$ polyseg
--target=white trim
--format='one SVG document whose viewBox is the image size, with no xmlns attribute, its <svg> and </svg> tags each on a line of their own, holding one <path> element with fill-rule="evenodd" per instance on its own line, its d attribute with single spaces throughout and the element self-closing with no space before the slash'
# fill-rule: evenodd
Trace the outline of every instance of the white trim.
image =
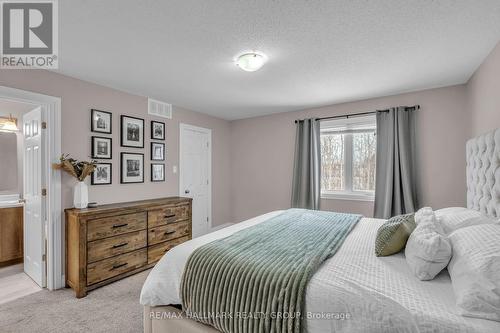
<svg viewBox="0 0 500 333">
<path fill-rule="evenodd" d="M 211 232 L 212 232 L 229 227 L 235 224 L 233 223 L 225 223 L 221 225 L 217 225 L 211 228 L 210 231 Z"/>
<path fill-rule="evenodd" d="M 343 200 L 362 201 L 374 201 L 375 197 L 374 196 L 374 192 L 332 192 L 327 192 L 325 191 L 321 193 L 321 199 Z"/>
<path fill-rule="evenodd" d="M 52 167 L 53 163 L 57 162 L 61 154 L 61 98 L 8 87 L 0 86 L 0 98 L 29 104 L 40 105 L 42 108 L 42 120 L 46 122 L 47 126 L 45 140 L 45 151 L 47 155 L 44 166 L 47 189 L 46 209 L 47 215 L 46 227 L 47 249 L 46 257 L 47 271 L 47 289 L 52 290 L 65 287 L 63 264 L 64 251 L 63 253 L 63 224 L 61 194 L 61 179 L 60 172 L 55 171 Z"/>
<path fill-rule="evenodd" d="M 208 216 L 209 220 L 208 229 L 209 233 L 212 228 L 212 130 L 210 129 L 200 127 L 191 125 L 184 123 L 180 123 L 179 126 L 179 196 L 184 196 L 183 190 L 181 187 L 181 181 L 183 166 L 182 156 L 183 138 L 183 130 L 191 130 L 200 132 L 208 134 L 208 181 L 209 185 L 208 192 Z"/>
</svg>

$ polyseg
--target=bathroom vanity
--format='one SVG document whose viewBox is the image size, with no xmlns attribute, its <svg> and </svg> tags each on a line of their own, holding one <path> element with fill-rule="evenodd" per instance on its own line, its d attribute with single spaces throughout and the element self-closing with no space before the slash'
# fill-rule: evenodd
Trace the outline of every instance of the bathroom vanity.
<svg viewBox="0 0 500 333">
<path fill-rule="evenodd" d="M 2 202 L 0 205 L 0 267 L 8 266 L 14 264 L 19 263 L 23 261 L 23 207 L 22 203 L 8 203 Z"/>
</svg>

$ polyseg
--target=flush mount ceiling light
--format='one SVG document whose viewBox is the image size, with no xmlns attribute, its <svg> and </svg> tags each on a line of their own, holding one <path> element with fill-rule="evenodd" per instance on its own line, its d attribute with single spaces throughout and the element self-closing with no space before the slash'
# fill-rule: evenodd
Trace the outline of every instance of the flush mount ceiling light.
<svg viewBox="0 0 500 333">
<path fill-rule="evenodd" d="M 17 124 L 17 120 L 10 115 L 10 116 L 11 117 L 7 118 L 0 117 L 0 131 L 5 132 L 13 132 L 18 131 Z"/>
<path fill-rule="evenodd" d="M 249 72 L 253 72 L 259 70 L 264 64 L 267 58 L 263 53 L 259 52 L 247 52 L 237 56 L 235 61 L 237 66 L 243 70 Z"/>
</svg>

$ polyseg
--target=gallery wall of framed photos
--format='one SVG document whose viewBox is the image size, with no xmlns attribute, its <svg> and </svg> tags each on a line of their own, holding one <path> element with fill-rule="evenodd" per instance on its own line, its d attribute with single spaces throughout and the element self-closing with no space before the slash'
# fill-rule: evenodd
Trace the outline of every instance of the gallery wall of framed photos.
<svg viewBox="0 0 500 333">
<path fill-rule="evenodd" d="M 119 133 L 113 133 L 113 112 L 91 109 L 91 157 L 98 162 L 91 178 L 91 185 L 113 185 L 113 164 L 109 160 L 113 160 L 113 139 L 118 135 L 120 144 L 119 163 L 116 167 L 119 175 L 120 184 L 146 183 L 145 170 L 150 169 L 149 181 L 154 183 L 159 182 L 165 182 L 165 175 L 166 147 L 165 141 L 166 135 L 166 126 L 165 122 L 150 120 L 150 131 L 146 131 L 147 122 L 142 118 L 121 114 L 119 118 Z M 149 140 L 150 155 L 145 154 L 146 140 Z M 151 165 L 149 169 L 144 166 L 146 162 Z M 150 133 L 149 138 L 144 133 Z"/>
</svg>

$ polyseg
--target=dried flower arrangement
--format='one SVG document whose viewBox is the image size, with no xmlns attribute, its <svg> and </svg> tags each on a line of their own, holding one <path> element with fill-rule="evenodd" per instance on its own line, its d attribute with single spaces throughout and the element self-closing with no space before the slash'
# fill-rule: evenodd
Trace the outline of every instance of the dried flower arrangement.
<svg viewBox="0 0 500 333">
<path fill-rule="evenodd" d="M 60 163 L 52 165 L 56 169 L 63 170 L 76 178 L 80 181 L 84 181 L 87 176 L 88 176 L 95 170 L 97 161 L 96 160 L 86 161 L 79 161 L 70 157 L 69 154 L 63 154 L 60 158 Z"/>
</svg>

